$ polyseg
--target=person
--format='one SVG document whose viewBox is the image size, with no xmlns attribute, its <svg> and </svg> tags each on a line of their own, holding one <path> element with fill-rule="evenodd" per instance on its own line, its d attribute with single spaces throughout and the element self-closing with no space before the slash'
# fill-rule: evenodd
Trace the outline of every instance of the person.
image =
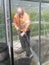
<svg viewBox="0 0 49 65">
<path fill-rule="evenodd" d="M 19 30 L 19 37 L 22 47 L 22 49 L 26 51 L 26 56 L 28 57 L 32 57 L 32 54 L 30 48 L 30 16 L 22 9 L 24 8 L 19 7 L 17 10 L 17 12 L 14 16 L 14 20 L 13 18 L 14 22 L 14 27 L 15 27 L 18 32 Z"/>
</svg>

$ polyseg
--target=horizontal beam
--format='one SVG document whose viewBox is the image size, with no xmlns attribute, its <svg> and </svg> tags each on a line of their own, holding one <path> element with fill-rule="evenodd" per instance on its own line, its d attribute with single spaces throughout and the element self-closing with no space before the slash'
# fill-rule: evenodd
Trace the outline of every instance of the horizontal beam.
<svg viewBox="0 0 49 65">
<path fill-rule="evenodd" d="M 39 24 L 39 21 L 31 21 L 31 24 Z M 41 21 L 41 24 L 49 24 L 49 22 Z M 5 26 L 5 24 L 0 24 L 0 27 Z M 12 22 L 12 24 L 13 24 L 13 23 Z M 9 24 L 8 25 L 9 27 Z"/>
<path fill-rule="evenodd" d="M 40 0 L 19 0 L 22 1 L 28 1 L 39 2 Z M 49 0 L 41 0 L 41 4 L 42 3 L 49 3 Z"/>
</svg>

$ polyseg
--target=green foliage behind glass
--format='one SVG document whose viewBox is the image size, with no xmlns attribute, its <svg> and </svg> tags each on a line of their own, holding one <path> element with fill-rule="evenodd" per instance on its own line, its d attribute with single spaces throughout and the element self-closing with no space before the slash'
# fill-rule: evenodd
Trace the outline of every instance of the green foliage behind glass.
<svg viewBox="0 0 49 65">
<path fill-rule="evenodd" d="M 38 15 L 38 10 L 25 10 L 30 16 L 30 18 L 32 22 L 35 21 L 33 22 L 38 21 L 39 17 L 38 18 L 39 13 Z M 42 17 L 41 15 L 41 20 L 47 22 L 49 22 L 49 11 L 43 10 L 41 12 Z M 31 36 L 38 35 L 38 24 L 31 24 L 30 28 L 31 26 L 30 30 L 31 28 Z M 0 25 L 2 23 L 3 25 L 4 21 L 4 16 L 3 11 L 0 11 Z M 13 26 L 13 38 L 14 36 L 17 40 L 17 32 L 15 28 Z M 41 33 L 43 36 L 44 32 L 44 26 L 45 25 L 41 24 Z M 12 13 L 12 20 L 14 16 L 16 12 L 16 11 L 13 10 Z M 45 31 L 46 29 L 46 27 L 49 33 L 49 25 L 46 25 Z M 1 31 L 0 34 L 1 36 Z"/>
<path fill-rule="evenodd" d="M 31 21 L 38 21 L 38 11 L 36 10 L 25 10 L 30 16 Z"/>
<path fill-rule="evenodd" d="M 3 11 L 0 11 L 0 24 L 3 24 L 4 22 L 4 15 Z"/>
</svg>

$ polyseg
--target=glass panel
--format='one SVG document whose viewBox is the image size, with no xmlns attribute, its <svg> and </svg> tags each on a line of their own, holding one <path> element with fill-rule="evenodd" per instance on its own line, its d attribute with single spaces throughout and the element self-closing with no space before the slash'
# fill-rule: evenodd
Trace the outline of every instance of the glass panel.
<svg viewBox="0 0 49 65">
<path fill-rule="evenodd" d="M 0 43 L 4 43 L 2 42 L 6 43 L 5 36 L 5 27 L 4 16 L 3 5 L 3 0 L 0 0 Z"/>
<path fill-rule="evenodd" d="M 7 39 L 6 33 L 6 29 L 5 31 L 6 28 L 6 24 L 4 23 L 8 21 L 4 20 L 6 19 L 5 12 L 5 8 L 4 10 L 5 6 L 5 2 L 4 4 L 5 0 L 0 0 L 0 65 L 10 65 L 10 58 L 9 53 L 9 49 L 7 44 L 9 43 L 5 41 L 7 41 L 6 37 Z"/>
<path fill-rule="evenodd" d="M 39 11 L 39 3 L 37 2 L 23 1 L 19 1 L 13 0 L 12 2 L 11 0 L 12 7 L 11 5 L 12 9 L 12 18 L 13 20 L 14 16 L 17 12 L 16 12 L 18 7 L 22 7 L 26 13 L 27 12 L 29 14 L 31 23 L 30 28 L 31 32 L 30 33 L 30 45 L 32 49 L 32 53 L 34 58 L 32 58 L 32 60 L 27 58 L 26 53 L 27 52 L 23 51 L 19 38 L 19 36 L 17 30 L 16 30 L 14 26 L 13 28 L 13 40 L 14 54 L 14 58 L 15 64 L 22 65 L 33 65 L 31 64 L 35 65 L 33 64 L 38 65 L 39 61 L 39 55 L 38 57 L 39 53 L 39 49 L 38 51 L 39 47 L 38 49 L 39 44 L 38 46 L 39 42 L 38 44 L 39 38 L 38 30 L 39 18 L 38 20 L 39 16 L 38 18 L 39 14 L 38 15 Z"/>
<path fill-rule="evenodd" d="M 49 3 L 42 3 L 41 6 L 43 8 L 41 9 L 41 15 L 42 15 L 42 18 L 41 18 L 41 61 L 42 61 L 42 64 L 45 63 L 45 65 L 47 65 L 48 64 L 49 65 L 49 9 L 48 8 L 49 8 Z M 46 64 L 46 63 L 48 63 Z"/>
</svg>

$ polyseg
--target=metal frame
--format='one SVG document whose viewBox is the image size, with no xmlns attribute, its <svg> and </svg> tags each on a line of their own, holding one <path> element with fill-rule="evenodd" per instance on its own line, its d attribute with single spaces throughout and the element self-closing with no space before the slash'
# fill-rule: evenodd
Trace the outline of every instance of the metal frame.
<svg viewBox="0 0 49 65">
<path fill-rule="evenodd" d="M 41 1 L 41 3 L 49 3 L 49 0 L 47 1 L 48 0 L 43 1 L 45 0 L 30 0 L 33 2 L 37 2 Z M 18 0 L 21 1 L 30 1 L 28 0 Z"/>
<path fill-rule="evenodd" d="M 3 0 L 2 3 L 3 1 L 3 6 L 4 14 L 4 18 L 5 28 L 6 34 L 5 32 L 6 42 L 7 44 L 7 32 L 6 29 L 7 29 L 6 25 L 7 27 L 6 22 L 6 17 L 5 6 L 5 1 Z"/>
<path fill-rule="evenodd" d="M 42 65 L 41 60 L 41 3 L 49 3 L 49 2 L 45 1 L 43 1 L 39 0 L 39 55 L 39 59 L 40 65 Z M 9 11 L 10 15 L 10 36 L 11 34 L 10 38 L 11 48 L 11 55 L 12 65 L 14 65 L 14 60 L 13 47 L 13 40 L 12 27 L 12 20 L 11 16 L 12 18 L 11 11 L 11 0 L 9 0 L 9 7 L 10 13 Z M 4 11 L 5 15 L 4 13 L 5 17 L 5 19 L 7 15 L 6 10 L 6 0 L 2 0 L 4 1 L 4 9 L 5 13 Z M 7 31 L 7 21 L 6 24 L 6 36 L 8 36 Z M 38 1 L 32 1 L 34 2 L 38 2 Z M 7 41 L 8 43 L 8 39 L 7 37 Z M 4 20 L 6 21 L 6 19 Z"/>
<path fill-rule="evenodd" d="M 41 0 L 40 0 L 39 5 L 39 59 L 40 65 L 42 65 L 41 62 Z"/>
<path fill-rule="evenodd" d="M 9 7 L 10 13 L 9 11 L 10 19 L 10 23 L 9 21 L 10 25 L 9 24 L 10 28 L 10 41 L 11 47 L 10 45 L 11 55 L 11 64 L 14 65 L 14 61 L 13 48 L 13 38 L 12 34 L 13 36 L 12 31 L 12 24 L 11 11 L 11 0 L 9 0 Z M 8 31 L 7 18 L 7 9 L 6 5 L 7 7 L 7 2 L 6 1 L 8 0 L 3 0 L 3 5 L 4 13 L 4 17 L 5 27 L 6 31 L 5 29 L 6 33 L 6 42 L 8 45 Z"/>
<path fill-rule="evenodd" d="M 13 48 L 13 38 L 12 27 L 12 19 L 11 8 L 11 0 L 9 0 L 9 8 L 10 12 L 9 10 L 10 19 L 10 23 L 9 21 L 10 27 L 10 36 L 11 34 L 10 39 L 11 47 L 10 45 L 11 49 L 11 59 L 12 65 L 14 65 L 14 59 Z"/>
</svg>

